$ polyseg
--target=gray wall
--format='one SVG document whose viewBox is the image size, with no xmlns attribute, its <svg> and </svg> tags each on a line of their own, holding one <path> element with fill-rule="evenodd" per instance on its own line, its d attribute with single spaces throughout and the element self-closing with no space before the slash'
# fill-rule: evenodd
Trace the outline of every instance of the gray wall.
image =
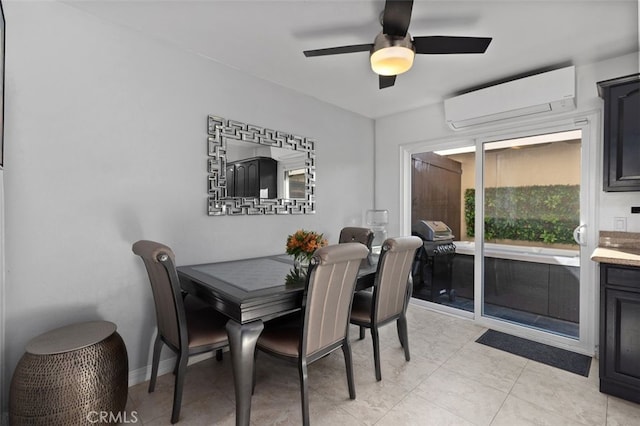
<svg viewBox="0 0 640 426">
<path fill-rule="evenodd" d="M 5 344 L 3 355 L 5 403 L 8 382 L 27 341 L 52 328 L 79 321 L 101 319 L 115 322 L 128 347 L 130 370 L 146 371 L 155 324 L 150 288 L 141 261 L 131 253 L 131 244 L 138 239 L 156 239 L 173 247 L 179 265 L 284 252 L 286 236 L 301 227 L 321 231 L 335 244 L 341 226 L 360 224 L 366 209 L 373 207 L 373 121 L 235 71 L 124 28 L 110 25 L 58 2 L 4 2 L 7 23 L 6 60 L 5 230 L 6 275 L 4 308 Z M 316 215 L 282 216 L 207 217 L 206 212 L 207 183 L 206 118 L 208 113 L 317 139 L 317 211 Z"/>
</svg>

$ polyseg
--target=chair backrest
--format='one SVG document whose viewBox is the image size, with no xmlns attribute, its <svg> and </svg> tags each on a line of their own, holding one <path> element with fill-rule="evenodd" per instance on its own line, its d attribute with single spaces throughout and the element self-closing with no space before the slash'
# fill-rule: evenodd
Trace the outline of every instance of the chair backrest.
<svg viewBox="0 0 640 426">
<path fill-rule="evenodd" d="M 175 255 L 169 247 L 157 242 L 145 240 L 140 240 L 133 244 L 132 251 L 143 259 L 151 285 L 156 312 L 158 331 L 168 343 L 179 349 L 186 343 L 186 325 L 185 312 L 177 272 L 175 268 Z"/>
<path fill-rule="evenodd" d="M 314 253 L 307 282 L 301 354 L 306 356 L 311 355 L 331 346 L 345 339 L 348 330 L 351 307 L 358 271 L 362 260 L 369 254 L 365 246 L 359 243 L 346 243 L 320 248 Z"/>
<path fill-rule="evenodd" d="M 379 322 L 399 315 L 404 308 L 407 299 L 409 275 L 416 251 L 424 243 L 419 237 L 413 236 L 389 238 L 383 243 L 376 276 L 376 282 L 373 295 L 373 320 Z"/>
<path fill-rule="evenodd" d="M 371 251 L 374 234 L 372 230 L 368 228 L 358 227 L 346 227 L 341 230 L 339 238 L 339 243 L 354 242 L 358 242 L 364 245 Z"/>
</svg>

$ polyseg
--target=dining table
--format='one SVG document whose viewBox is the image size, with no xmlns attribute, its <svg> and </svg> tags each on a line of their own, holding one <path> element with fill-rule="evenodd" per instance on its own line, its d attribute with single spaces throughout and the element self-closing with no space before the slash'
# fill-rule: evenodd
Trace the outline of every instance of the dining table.
<svg viewBox="0 0 640 426">
<path fill-rule="evenodd" d="M 248 426 L 250 422 L 252 387 L 253 387 L 254 355 L 257 340 L 264 327 L 265 322 L 301 309 L 305 286 L 305 280 L 300 278 L 299 271 L 294 265 L 293 258 L 285 254 L 193 265 L 178 266 L 177 270 L 182 290 L 198 298 L 230 318 L 226 324 L 234 381 L 236 408 L 236 425 Z M 374 286 L 377 261 L 375 255 L 371 255 L 360 264 L 355 290 L 359 291 Z"/>
</svg>

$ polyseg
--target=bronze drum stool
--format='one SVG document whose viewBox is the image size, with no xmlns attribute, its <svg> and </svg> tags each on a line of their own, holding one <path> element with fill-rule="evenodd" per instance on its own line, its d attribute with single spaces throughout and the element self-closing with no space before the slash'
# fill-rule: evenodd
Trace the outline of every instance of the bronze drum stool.
<svg viewBox="0 0 640 426">
<path fill-rule="evenodd" d="M 100 417 L 108 419 L 107 415 L 100 413 L 111 413 L 111 419 L 123 419 L 128 391 L 128 363 L 126 347 L 114 324 L 105 320 L 74 324 L 49 331 L 31 340 L 25 348 L 26 352 L 19 361 L 12 378 L 10 390 L 9 412 L 11 425 L 83 425 L 101 423 Z"/>
</svg>

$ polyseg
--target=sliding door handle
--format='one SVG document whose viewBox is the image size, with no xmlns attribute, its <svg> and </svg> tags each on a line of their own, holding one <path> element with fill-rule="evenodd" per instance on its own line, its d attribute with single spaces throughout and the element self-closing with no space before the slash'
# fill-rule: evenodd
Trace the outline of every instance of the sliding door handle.
<svg viewBox="0 0 640 426">
<path fill-rule="evenodd" d="M 586 246 L 586 240 L 585 242 L 583 236 L 585 233 L 587 228 L 587 224 L 583 224 L 576 227 L 573 232 L 573 237 L 576 243 L 581 246 Z"/>
</svg>

